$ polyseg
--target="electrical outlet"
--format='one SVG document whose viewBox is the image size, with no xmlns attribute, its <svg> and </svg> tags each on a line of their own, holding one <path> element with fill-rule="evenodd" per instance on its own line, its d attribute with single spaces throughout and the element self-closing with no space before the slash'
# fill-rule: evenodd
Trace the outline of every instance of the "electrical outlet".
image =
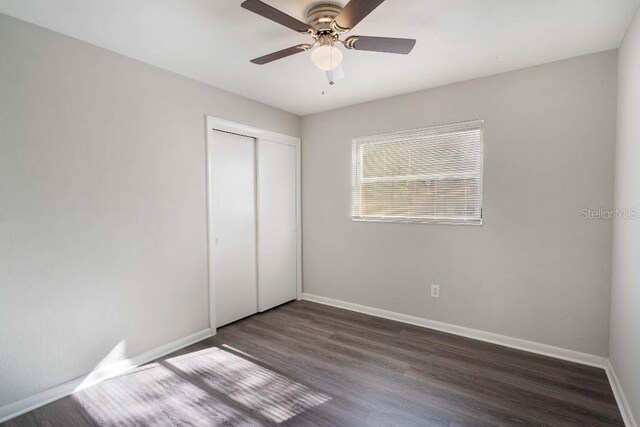
<svg viewBox="0 0 640 427">
<path fill-rule="evenodd" d="M 440 298 L 440 286 L 438 285 L 431 285 L 431 297 L 434 298 Z"/>
</svg>

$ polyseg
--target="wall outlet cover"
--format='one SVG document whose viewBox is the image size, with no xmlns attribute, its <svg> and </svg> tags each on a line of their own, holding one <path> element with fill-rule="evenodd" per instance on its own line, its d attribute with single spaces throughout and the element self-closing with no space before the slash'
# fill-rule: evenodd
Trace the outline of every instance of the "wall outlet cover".
<svg viewBox="0 0 640 427">
<path fill-rule="evenodd" d="M 440 286 L 438 285 L 431 285 L 431 297 L 434 298 L 440 298 Z"/>
</svg>

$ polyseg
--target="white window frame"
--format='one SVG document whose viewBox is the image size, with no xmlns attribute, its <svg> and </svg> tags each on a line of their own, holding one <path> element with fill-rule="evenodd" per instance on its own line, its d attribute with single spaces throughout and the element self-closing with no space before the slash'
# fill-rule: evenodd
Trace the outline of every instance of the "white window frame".
<svg viewBox="0 0 640 427">
<path fill-rule="evenodd" d="M 432 126 L 417 129 L 359 137 L 352 140 L 352 186 L 351 215 L 352 221 L 359 222 L 411 223 L 453 225 L 470 225 L 481 226 L 483 222 L 483 189 L 484 167 L 484 119 L 475 120 Z M 361 187 L 357 188 L 357 184 L 364 181 L 362 166 L 363 160 L 363 151 L 360 147 L 364 144 L 373 144 L 377 142 L 385 142 L 392 140 L 410 139 L 418 133 L 437 134 L 463 130 L 478 127 L 480 131 L 480 155 L 479 201 L 480 217 L 476 219 L 440 218 L 408 217 L 382 217 L 354 215 L 355 196 L 360 195 Z M 427 180 L 434 179 L 440 179 L 449 177 L 456 178 L 462 178 L 465 174 L 457 173 L 445 174 L 420 175 L 418 178 Z M 394 177 L 388 178 L 367 178 L 371 180 L 386 180 L 393 181 Z"/>
</svg>

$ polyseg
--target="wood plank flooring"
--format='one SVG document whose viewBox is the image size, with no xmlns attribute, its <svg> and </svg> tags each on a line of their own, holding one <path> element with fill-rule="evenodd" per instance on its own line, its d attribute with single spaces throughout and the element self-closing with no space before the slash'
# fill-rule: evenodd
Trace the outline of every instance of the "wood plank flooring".
<svg viewBox="0 0 640 427">
<path fill-rule="evenodd" d="M 536 425 L 571 426 L 624 425 L 604 370 L 554 359 L 305 301 L 296 301 L 218 329 L 216 336 L 141 367 L 127 375 L 104 382 L 9 421 L 6 426 L 186 425 L 205 426 L 289 425 L 350 426 L 445 426 Z"/>
</svg>

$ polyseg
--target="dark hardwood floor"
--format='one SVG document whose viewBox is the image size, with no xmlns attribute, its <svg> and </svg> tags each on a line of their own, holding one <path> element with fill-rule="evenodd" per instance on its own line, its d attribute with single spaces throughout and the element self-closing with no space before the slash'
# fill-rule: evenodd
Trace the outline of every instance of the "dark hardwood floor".
<svg viewBox="0 0 640 427">
<path fill-rule="evenodd" d="M 247 425 L 414 426 L 547 425 L 564 426 L 624 425 L 605 372 L 598 369 L 304 301 L 297 301 L 220 328 L 216 336 L 141 367 L 129 374 L 104 382 L 9 421 L 5 426 L 158 425 Z"/>
</svg>

